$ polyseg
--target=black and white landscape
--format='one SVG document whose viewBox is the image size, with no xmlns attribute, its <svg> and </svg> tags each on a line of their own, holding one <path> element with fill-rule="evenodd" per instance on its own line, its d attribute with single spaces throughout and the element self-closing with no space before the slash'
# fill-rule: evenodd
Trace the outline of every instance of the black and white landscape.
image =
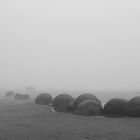
<svg viewBox="0 0 140 140">
<path fill-rule="evenodd" d="M 107 0 L 0 0 L 0 140 L 93 140 L 140 140 L 140 15 L 140 0 L 119 0 L 115 1 Z"/>
</svg>

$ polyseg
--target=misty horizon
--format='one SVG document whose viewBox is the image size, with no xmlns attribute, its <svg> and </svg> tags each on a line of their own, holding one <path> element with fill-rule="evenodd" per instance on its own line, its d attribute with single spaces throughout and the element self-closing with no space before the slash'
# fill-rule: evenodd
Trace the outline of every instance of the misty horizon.
<svg viewBox="0 0 140 140">
<path fill-rule="evenodd" d="M 140 19 L 139 17 L 140 11 L 139 7 L 140 3 L 138 0 L 124 0 L 113 2 L 109 0 L 104 0 L 95 1 L 77 0 L 66 1 L 62 0 L 54 1 L 23 0 L 25 1 L 11 0 L 0 1 L 0 20 L 1 18 L 0 26 L 0 63 L 1 67 L 0 72 L 0 88 L 21 89 L 28 85 L 32 85 L 37 87 L 37 89 L 50 89 L 59 90 L 63 89 L 78 90 L 82 89 L 87 90 L 113 88 L 117 89 L 140 90 L 140 47 L 140 25 L 139 27 Z"/>
</svg>

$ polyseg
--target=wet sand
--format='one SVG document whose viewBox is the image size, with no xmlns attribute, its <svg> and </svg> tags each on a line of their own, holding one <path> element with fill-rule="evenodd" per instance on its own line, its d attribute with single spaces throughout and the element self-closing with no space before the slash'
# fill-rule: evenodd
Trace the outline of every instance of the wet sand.
<svg viewBox="0 0 140 140">
<path fill-rule="evenodd" d="M 40 105 L 36 105 L 32 102 L 25 101 L 19 101 L 13 102 L 15 101 L 2 100 L 0 103 L 0 140 L 140 140 L 140 118 L 132 118 L 128 117 L 116 118 L 109 118 L 100 116 L 98 117 L 88 117 L 70 114 L 66 113 L 62 113 L 54 112 L 50 111 L 48 107 Z"/>
</svg>

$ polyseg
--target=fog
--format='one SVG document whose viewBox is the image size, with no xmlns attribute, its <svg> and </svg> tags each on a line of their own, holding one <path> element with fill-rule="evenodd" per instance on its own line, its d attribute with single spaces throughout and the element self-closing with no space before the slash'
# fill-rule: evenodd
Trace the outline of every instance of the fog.
<svg viewBox="0 0 140 140">
<path fill-rule="evenodd" d="M 114 1 L 110 0 L 100 0 L 96 1 L 90 0 L 44 0 L 1 0 L 0 3 L 0 84 L 0 88 L 23 88 L 27 85 L 33 85 L 40 89 L 68 89 L 73 90 L 110 88 L 115 87 L 115 89 L 120 88 L 138 88 L 140 84 L 140 15 L 140 0 L 118 0 Z"/>
</svg>

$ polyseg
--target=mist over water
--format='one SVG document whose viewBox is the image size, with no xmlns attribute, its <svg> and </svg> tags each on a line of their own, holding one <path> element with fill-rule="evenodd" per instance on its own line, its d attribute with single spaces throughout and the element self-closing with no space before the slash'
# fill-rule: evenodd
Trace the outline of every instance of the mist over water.
<svg viewBox="0 0 140 140">
<path fill-rule="evenodd" d="M 34 85 L 36 88 L 46 90 L 65 90 L 76 91 L 80 90 L 89 91 L 104 90 L 139 91 L 140 81 L 140 47 L 140 39 L 139 41 L 140 33 L 140 2 L 137 0 L 119 0 L 115 2 L 108 0 L 101 0 L 97 1 L 87 0 L 72 0 L 68 1 L 60 0 L 56 1 L 32 0 L 26 0 L 22 1 L 14 0 L 6 0 L 0 2 L 0 67 L 1 65 L 0 74 L 0 88 L 8 89 L 22 89 L 27 85 Z"/>
</svg>

